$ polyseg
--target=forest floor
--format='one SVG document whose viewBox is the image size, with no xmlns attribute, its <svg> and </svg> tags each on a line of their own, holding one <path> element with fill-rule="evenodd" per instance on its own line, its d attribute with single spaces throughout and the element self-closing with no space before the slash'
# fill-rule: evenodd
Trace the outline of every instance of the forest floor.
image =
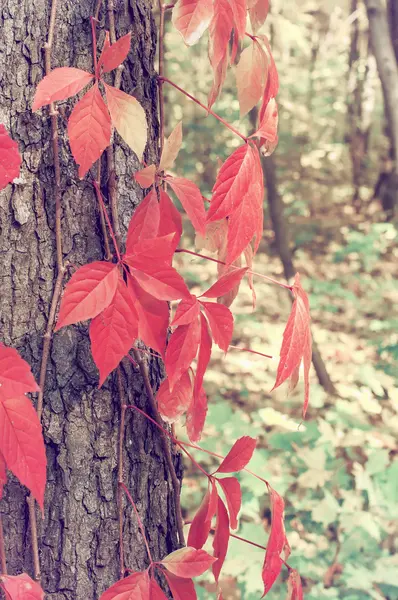
<svg viewBox="0 0 398 600">
<path fill-rule="evenodd" d="M 376 205 L 368 205 L 365 216 L 357 215 L 349 208 L 330 203 L 312 211 L 311 218 L 294 219 L 295 262 L 310 300 L 314 336 L 338 394 L 335 398 L 328 396 L 319 384 L 312 368 L 310 404 L 305 422 L 301 423 L 303 392 L 302 381 L 291 396 L 287 397 L 287 385 L 271 392 L 275 379 L 282 336 L 291 305 L 287 291 L 260 279 L 254 280 L 258 304 L 253 311 L 251 293 L 245 281 L 232 307 L 235 318 L 233 345 L 272 355 L 271 359 L 232 349 L 225 355 L 215 349 L 204 381 L 210 407 L 201 445 L 224 455 L 237 438 L 243 435 L 259 436 L 258 449 L 249 467 L 266 479 L 285 497 L 287 533 L 293 551 L 289 563 L 300 570 L 308 600 L 327 598 L 398 600 L 398 563 L 395 544 L 398 492 L 397 438 L 398 430 L 398 333 L 397 232 L 394 226 L 380 221 Z M 253 600 L 262 596 L 261 569 L 264 552 L 233 540 L 222 580 L 225 600 Z M 270 523 L 268 496 L 260 483 L 246 474 L 240 474 L 243 496 L 239 535 L 265 546 Z M 193 293 L 200 293 L 216 280 L 216 266 L 211 263 L 181 253 L 178 259 Z M 253 269 L 284 282 L 280 260 L 272 250 L 273 233 L 267 230 Z M 204 481 L 187 465 L 184 500 L 186 512 L 191 517 L 202 498 Z M 210 580 L 198 588 L 201 599 L 216 597 Z M 269 593 L 270 600 L 286 598 L 282 582 Z M 207 457 L 199 456 L 204 464 L 209 464 Z"/>
</svg>

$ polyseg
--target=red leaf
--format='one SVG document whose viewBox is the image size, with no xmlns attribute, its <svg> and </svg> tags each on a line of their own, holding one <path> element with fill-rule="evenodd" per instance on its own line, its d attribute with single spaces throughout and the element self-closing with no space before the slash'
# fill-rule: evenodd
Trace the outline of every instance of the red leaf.
<svg viewBox="0 0 398 600">
<path fill-rule="evenodd" d="M 40 82 L 37 87 L 32 107 L 33 112 L 44 106 L 56 101 L 64 100 L 78 93 L 94 79 L 94 75 L 80 69 L 71 67 L 63 67 L 52 70 L 49 75 L 45 76 Z"/>
<path fill-rule="evenodd" d="M 273 390 L 279 387 L 282 383 L 296 374 L 302 360 L 304 357 L 305 367 L 305 402 L 303 410 L 304 415 L 308 404 L 309 386 L 308 381 L 310 364 L 311 362 L 312 347 L 310 327 L 310 315 L 308 298 L 301 285 L 299 274 L 297 272 L 293 285 L 293 294 L 295 298 L 289 318 L 284 332 L 276 380 Z"/>
<path fill-rule="evenodd" d="M 233 269 L 229 272 L 224 275 L 214 284 L 205 292 L 200 297 L 217 298 L 226 294 L 234 288 L 240 284 L 241 280 L 247 271 L 247 267 L 237 269 Z"/>
<path fill-rule="evenodd" d="M 170 554 L 160 562 L 170 572 L 179 577 L 191 579 L 190 578 L 198 576 L 202 574 L 209 569 L 216 559 L 202 549 L 198 549 L 191 547 L 184 547 L 175 551 Z"/>
<path fill-rule="evenodd" d="M 72 276 L 65 288 L 64 294 L 62 298 L 60 310 L 55 331 L 67 325 L 90 319 L 95 317 L 110 305 L 117 288 L 119 277 L 119 273 L 117 265 L 102 261 L 97 261 L 80 267 Z"/>
<path fill-rule="evenodd" d="M 179 212 L 166 192 L 162 190 L 160 192 L 160 209 L 161 219 L 160 221 L 158 235 L 163 236 L 173 232 L 174 238 L 173 245 L 174 249 L 178 246 L 182 233 L 182 220 Z"/>
<path fill-rule="evenodd" d="M 134 177 L 142 189 L 149 188 L 155 181 L 156 166 L 154 165 L 150 165 L 134 173 Z"/>
<path fill-rule="evenodd" d="M 197 600 L 197 596 L 193 582 L 191 579 L 184 579 L 177 577 L 172 574 L 168 572 L 164 572 L 167 581 L 171 591 L 173 595 L 173 600 Z"/>
<path fill-rule="evenodd" d="M 113 44 L 105 43 L 104 47 L 98 62 L 98 72 L 102 66 L 104 73 L 111 71 L 119 66 L 126 58 L 130 49 L 131 39 L 131 33 L 129 33 L 120 38 Z"/>
<path fill-rule="evenodd" d="M 44 495 L 46 480 L 46 456 L 41 426 L 36 412 L 30 400 L 26 397 L 8 398 L 0 395 L 0 450 L 5 460 L 7 467 L 32 493 L 43 510 Z"/>
<path fill-rule="evenodd" d="M 261 27 L 264 24 L 268 14 L 269 8 L 269 0 L 258 0 L 253 3 L 253 5 L 249 7 L 249 17 L 251 22 L 253 33 L 256 33 Z"/>
<path fill-rule="evenodd" d="M 273 97 L 269 101 L 264 113 L 262 120 L 257 131 L 249 137 L 256 137 L 263 138 L 271 143 L 276 142 L 278 138 L 277 134 L 278 122 L 278 109 L 276 101 Z"/>
<path fill-rule="evenodd" d="M 224 563 L 228 548 L 229 539 L 230 535 L 228 514 L 225 506 L 221 498 L 218 498 L 215 533 L 213 541 L 214 557 L 218 558 L 212 566 L 213 573 L 217 583 L 218 581 L 220 572 Z"/>
<path fill-rule="evenodd" d="M 1 452 L 0 453 L 0 500 L 2 499 L 3 489 L 3 488 L 7 481 L 6 464 L 3 456 Z"/>
<path fill-rule="evenodd" d="M 252 438 L 248 436 L 243 436 L 236 441 L 227 455 L 223 460 L 215 473 L 227 473 L 239 471 L 246 467 L 250 460 L 256 447 L 257 442 L 256 438 Z"/>
<path fill-rule="evenodd" d="M 136 572 L 118 581 L 109 588 L 101 595 L 99 600 L 149 600 L 150 596 L 150 581 L 147 570 L 143 572 Z"/>
<path fill-rule="evenodd" d="M 188 545 L 198 549 L 202 548 L 206 542 L 210 532 L 212 519 L 216 512 L 218 495 L 214 481 L 209 481 L 208 489 L 196 514 L 190 526 L 187 543 Z"/>
<path fill-rule="evenodd" d="M 158 168 L 159 172 L 169 169 L 173 166 L 174 162 L 178 155 L 182 142 L 182 122 L 179 122 L 174 129 L 165 143 L 162 153 L 160 163 Z"/>
<path fill-rule="evenodd" d="M 222 58 L 217 66 L 213 70 L 214 79 L 213 82 L 212 87 L 209 93 L 208 100 L 208 105 L 209 109 L 211 108 L 217 99 L 221 91 L 226 77 L 227 69 L 229 61 L 229 51 L 227 51 Z"/>
<path fill-rule="evenodd" d="M 200 395 L 202 387 L 204 375 L 208 365 L 211 355 L 212 343 L 212 339 L 206 319 L 203 314 L 200 314 L 201 332 L 200 343 L 197 366 L 194 389 L 194 394 L 196 397 Z"/>
<path fill-rule="evenodd" d="M 165 422 L 173 423 L 179 419 L 181 415 L 185 413 L 192 398 L 192 382 L 188 371 L 186 371 L 178 381 L 174 387 L 172 392 L 170 392 L 169 383 L 167 378 L 162 382 L 157 393 L 156 398 L 159 412 Z"/>
<path fill-rule="evenodd" d="M 5 592 L 7 597 L 11 600 L 44 600 L 44 592 L 38 583 L 34 581 L 25 573 L 16 576 L 4 575 L 0 575 L 0 583 Z"/>
<path fill-rule="evenodd" d="M 0 341 L 0 391 L 2 396 L 9 398 L 19 396 L 28 392 L 38 392 L 40 389 L 33 376 L 29 365 L 19 354 L 14 348 L 4 346 Z"/>
<path fill-rule="evenodd" d="M 239 206 L 249 189 L 252 183 L 255 170 L 255 157 L 253 147 L 249 144 L 244 144 L 235 151 L 224 163 L 218 173 L 207 217 L 208 222 L 219 220 L 232 214 Z"/>
<path fill-rule="evenodd" d="M 195 230 L 201 233 L 205 232 L 206 215 L 204 203 L 202 195 L 198 187 L 192 182 L 187 179 L 183 178 L 168 177 L 167 181 L 180 201 L 183 207 L 192 223 Z"/>
<path fill-rule="evenodd" d="M 153 260 L 165 263 L 171 266 L 172 258 L 174 253 L 173 242 L 173 233 L 169 234 L 169 235 L 141 241 L 133 247 L 132 257 L 125 255 L 124 260 L 127 262 L 131 262 L 137 258 L 143 261 Z"/>
<path fill-rule="evenodd" d="M 79 177 L 82 179 L 94 163 L 98 160 L 105 149 L 110 144 L 111 130 L 111 122 L 108 110 L 103 100 L 97 82 L 83 97 L 75 106 L 68 121 L 68 133 L 71 150 L 74 158 L 79 167 Z"/>
<path fill-rule="evenodd" d="M 178 0 L 173 9 L 172 20 L 173 24 L 183 37 L 185 43 L 190 46 L 197 42 L 207 28 L 211 20 L 213 13 L 213 5 L 212 0 Z"/>
<path fill-rule="evenodd" d="M 192 295 L 188 298 L 181 300 L 177 308 L 173 321 L 171 322 L 171 326 L 174 327 L 182 325 L 187 325 L 191 323 L 199 316 L 200 312 L 200 305 L 195 295 Z"/>
<path fill-rule="evenodd" d="M 165 594 L 155 580 L 151 578 L 150 583 L 150 597 L 149 595 L 150 600 L 167 600 L 167 598 Z"/>
<path fill-rule="evenodd" d="M 297 570 L 293 569 L 290 572 L 288 580 L 288 592 L 286 600 L 303 600 L 303 593 L 301 579 L 299 574 Z"/>
<path fill-rule="evenodd" d="M 286 539 L 284 525 L 284 502 L 281 496 L 268 485 L 270 495 L 272 516 L 271 529 L 266 551 L 262 574 L 264 585 L 264 592 L 263 596 L 269 592 L 280 573 L 282 566 L 282 560 L 280 556 L 285 546 Z"/>
<path fill-rule="evenodd" d="M 200 323 L 198 318 L 187 325 L 181 325 L 172 333 L 167 346 L 165 357 L 165 366 L 169 381 L 171 391 L 174 386 L 183 373 L 188 370 L 192 362 L 196 356 L 200 340 Z"/>
<path fill-rule="evenodd" d="M 267 36 L 261 35 L 259 37 L 266 47 L 268 60 L 268 77 L 266 87 L 265 87 L 263 96 L 262 103 L 259 113 L 259 121 L 262 122 L 264 115 L 266 109 L 271 98 L 276 98 L 279 88 L 279 78 L 274 59 L 273 58 L 270 45 Z"/>
<path fill-rule="evenodd" d="M 129 224 L 126 243 L 126 254 L 133 254 L 133 249 L 135 245 L 143 240 L 155 238 L 158 232 L 160 219 L 160 215 L 159 204 L 157 198 L 156 190 L 152 189 L 135 210 Z"/>
<path fill-rule="evenodd" d="M 241 282 L 241 280 L 239 280 L 234 287 L 225 294 L 217 298 L 217 302 L 223 304 L 229 308 L 238 294 Z M 217 271 L 219 278 L 228 274 L 232 273 L 242 266 L 242 256 L 239 256 L 231 265 L 227 266 L 224 264 L 217 264 Z M 227 235 L 222 247 L 218 252 L 218 260 L 225 262 L 227 255 Z"/>
<path fill-rule="evenodd" d="M 238 480 L 234 477 L 225 477 L 227 478 L 217 479 L 217 481 L 223 490 L 227 503 L 230 521 L 231 529 L 237 529 L 238 525 L 238 516 L 241 506 L 242 496 L 240 484 Z"/>
<path fill-rule="evenodd" d="M 247 114 L 259 101 L 262 96 L 266 82 L 267 68 L 267 56 L 257 40 L 253 40 L 250 46 L 246 47 L 242 52 L 236 70 L 236 79 L 241 118 Z"/>
<path fill-rule="evenodd" d="M 141 287 L 148 293 L 160 300 L 178 300 L 182 298 L 190 296 L 189 291 L 181 275 L 171 266 L 165 262 L 154 261 L 145 257 L 135 256 L 124 256 L 125 262 L 129 265 L 131 274 L 135 277 Z"/>
<path fill-rule="evenodd" d="M 169 308 L 167 302 L 159 300 L 144 291 L 132 277 L 128 276 L 128 286 L 135 297 L 135 305 L 138 315 L 138 327 L 139 337 L 148 347 L 152 348 L 163 356 L 165 349 L 167 332 L 169 321 Z"/>
<path fill-rule="evenodd" d="M 231 6 L 228 0 L 214 0 L 214 14 L 209 29 L 209 58 L 214 71 L 219 65 L 228 53 L 228 47 L 233 25 L 233 14 Z"/>
<path fill-rule="evenodd" d="M 4 125 L 0 124 L 0 191 L 15 179 L 19 177 L 21 161 L 21 157 L 18 150 L 18 145 L 15 141 L 11 139 Z"/>
<path fill-rule="evenodd" d="M 227 352 L 232 339 L 234 319 L 229 308 L 221 304 L 200 301 L 201 305 L 203 306 L 210 325 L 211 330 L 215 343 L 225 352 Z"/>
<path fill-rule="evenodd" d="M 107 102 L 113 125 L 119 134 L 138 157 L 141 161 L 147 140 L 147 122 L 145 112 L 143 108 L 136 98 L 119 90 L 112 86 L 107 85 L 103 81 L 105 89 Z"/>
<path fill-rule="evenodd" d="M 230 0 L 233 12 L 234 20 L 234 27 L 236 31 L 238 40 L 244 39 L 246 28 L 246 21 L 247 7 L 246 0 Z"/>
<path fill-rule="evenodd" d="M 199 393 L 194 396 L 187 412 L 186 425 L 188 436 L 191 442 L 195 443 L 200 440 L 206 418 L 208 408 L 207 401 L 207 397 L 204 389 L 202 388 Z"/>
<path fill-rule="evenodd" d="M 90 336 L 92 354 L 100 374 L 99 388 L 103 384 L 108 375 L 117 367 L 123 357 L 127 355 L 138 335 L 138 315 L 135 307 L 133 298 L 122 278 L 119 278 L 117 288 L 113 298 L 109 306 L 101 313 L 91 321 L 89 332 Z"/>
</svg>

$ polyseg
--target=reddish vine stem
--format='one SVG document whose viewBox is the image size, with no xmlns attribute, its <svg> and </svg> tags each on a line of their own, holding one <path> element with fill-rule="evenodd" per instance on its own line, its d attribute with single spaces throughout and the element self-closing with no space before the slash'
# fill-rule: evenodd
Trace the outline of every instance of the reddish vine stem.
<svg viewBox="0 0 398 600">
<path fill-rule="evenodd" d="M 273 359 L 273 357 L 272 355 L 268 355 L 245 347 L 241 347 L 233 345 L 229 345 L 229 348 L 247 352 L 261 356 L 266 358 Z"/>
<path fill-rule="evenodd" d="M 168 83 L 187 97 L 197 104 L 222 123 L 226 127 L 231 130 L 234 134 L 240 137 L 245 143 L 249 143 L 249 138 L 246 137 L 216 113 L 193 96 L 185 90 L 167 78 L 163 76 L 159 76 L 158 81 L 160 85 L 164 82 Z"/>
<path fill-rule="evenodd" d="M 139 367 L 140 373 L 143 378 L 144 384 L 147 394 L 149 404 L 154 418 L 153 422 L 158 426 L 161 432 L 161 440 L 173 488 L 174 502 L 175 506 L 178 537 L 180 545 L 185 545 L 183 529 L 183 520 L 181 511 L 180 496 L 181 486 L 176 474 L 168 442 L 157 407 L 149 377 L 148 367 L 145 361 L 143 361 L 141 356 L 135 348 L 133 352 L 135 360 Z"/>
<path fill-rule="evenodd" d="M 178 248 L 174 251 L 177 253 L 185 253 L 214 262 L 218 264 L 227 265 L 226 262 L 192 251 L 182 248 Z M 246 272 L 263 279 L 269 282 L 277 285 L 290 291 L 294 289 L 290 286 L 263 274 L 250 270 Z M 239 269 L 239 267 L 232 265 L 228 265 L 230 269 L 231 268 L 235 269 Z"/>
<path fill-rule="evenodd" d="M 1 574 L 6 575 L 7 573 L 7 567 L 5 549 L 4 538 L 3 529 L 2 516 L 0 513 L 0 564 Z"/>
<path fill-rule="evenodd" d="M 151 564 L 152 566 L 154 563 L 151 554 L 147 538 L 146 539 L 145 529 L 142 521 L 139 515 L 137 508 L 133 499 L 129 491 L 123 481 L 120 485 L 124 491 L 128 498 L 133 508 L 142 535 Z"/>
<path fill-rule="evenodd" d="M 105 260 L 110 261 L 113 255 L 111 251 L 107 234 L 107 229 L 104 212 L 103 206 L 99 200 L 98 197 L 97 187 L 96 190 L 96 194 L 100 216 L 101 229 L 104 242 L 105 253 Z M 97 162 L 97 179 L 98 189 L 100 189 L 101 173 L 101 163 L 99 159 Z"/>
<path fill-rule="evenodd" d="M 102 195 L 102 193 L 96 180 L 93 180 L 92 182 L 97 194 L 98 201 L 103 211 L 106 222 L 108 226 L 108 229 L 114 244 L 115 250 L 119 264 L 121 261 L 121 257 L 118 244 L 116 238 L 113 228 L 108 216 Z"/>
</svg>

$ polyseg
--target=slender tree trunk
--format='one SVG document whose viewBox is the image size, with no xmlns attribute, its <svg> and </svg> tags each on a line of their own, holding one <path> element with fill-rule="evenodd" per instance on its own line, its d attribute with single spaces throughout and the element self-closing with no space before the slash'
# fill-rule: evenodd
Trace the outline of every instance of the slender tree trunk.
<svg viewBox="0 0 398 600">
<path fill-rule="evenodd" d="M 87 325 L 65 328 L 54 335 L 45 386 L 43 424 L 48 463 L 44 518 L 38 515 L 40 559 L 43 589 L 50 600 L 97 600 L 102 592 L 120 577 L 117 493 L 117 450 L 120 400 L 114 375 L 98 390 L 98 374 L 91 356 Z M 43 77 L 43 46 L 46 42 L 51 0 L 2 0 L 0 15 L 0 117 L 19 144 L 24 163 L 20 178 L 0 194 L 0 340 L 18 349 L 30 364 L 38 381 L 44 334 L 56 275 L 55 242 L 54 175 L 50 123 L 47 109 L 33 114 L 30 107 L 36 86 Z M 127 411 L 124 479 L 136 502 L 145 525 L 151 550 L 155 561 L 178 546 L 173 494 L 158 431 L 141 416 Z M 73 102 L 62 102 L 59 119 L 62 202 L 62 226 L 64 257 L 73 268 L 104 257 L 98 210 L 91 183 L 79 180 L 66 135 L 66 126 Z M 135 95 L 145 107 L 149 125 L 149 140 L 145 160 L 156 159 L 158 130 L 154 63 L 156 36 L 150 0 L 115 1 L 115 19 L 118 36 L 132 30 L 132 45 L 122 77 L 122 90 Z M 90 19 L 96 4 L 94 0 L 64 0 L 58 5 L 53 53 L 53 67 L 71 66 L 92 70 Z M 32 552 L 25 490 L 11 476 L 0 509 L 3 514 L 9 574 L 32 573 Z M 124 238 L 131 214 L 142 198 L 130 175 L 138 168 L 138 161 L 115 133 L 115 161 L 121 234 Z M 126 566 L 131 569 L 144 569 L 149 562 L 131 507 L 124 501 L 124 546 Z M 148 408 L 141 375 L 128 363 L 121 368 L 126 403 Z M 151 382 L 155 390 L 162 376 L 162 366 L 154 359 L 149 365 Z M 104 6 L 101 11 L 100 42 L 109 27 Z M 102 188 L 107 195 L 107 179 L 103 175 Z M 181 471 L 179 457 L 175 456 L 177 472 Z M 104 155 L 102 172 L 106 174 L 106 159 Z"/>
<path fill-rule="evenodd" d="M 388 132 L 391 142 L 393 162 L 392 170 L 389 179 L 384 200 L 382 199 L 383 207 L 391 216 L 396 208 L 398 201 L 398 90 L 398 67 L 388 24 L 385 6 L 381 0 L 365 0 L 369 22 L 371 43 L 376 60 L 383 91 L 386 116 L 388 127 Z"/>
</svg>

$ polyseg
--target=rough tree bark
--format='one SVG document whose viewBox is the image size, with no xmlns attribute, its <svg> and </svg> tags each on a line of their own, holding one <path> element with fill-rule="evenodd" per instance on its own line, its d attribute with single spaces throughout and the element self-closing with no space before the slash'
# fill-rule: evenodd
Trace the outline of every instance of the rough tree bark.
<svg viewBox="0 0 398 600">
<path fill-rule="evenodd" d="M 43 422 L 48 464 L 44 519 L 38 515 L 40 557 L 43 587 L 51 600 L 96 600 L 105 589 L 119 578 L 119 545 L 117 499 L 117 452 L 119 409 L 119 399 L 113 375 L 99 391 L 98 374 L 91 356 L 86 324 L 62 329 L 53 338 L 45 388 Z M 20 178 L 0 195 L 0 340 L 16 347 L 30 364 L 38 381 L 43 339 L 56 273 L 54 219 L 54 175 L 48 110 L 33 114 L 30 108 L 36 85 L 44 76 L 42 48 L 46 40 L 51 4 L 50 0 L 2 0 L 0 11 L 0 117 L 19 144 L 24 164 Z M 125 446 L 125 483 L 133 495 L 145 524 L 151 550 L 156 560 L 177 547 L 176 520 L 170 479 L 157 430 L 141 416 L 127 411 Z M 78 179 L 66 136 L 66 124 L 74 101 L 61 104 L 59 122 L 62 189 L 64 258 L 74 267 L 103 258 L 98 209 L 92 185 Z M 122 77 L 122 89 L 135 95 L 145 107 L 149 125 L 149 139 L 145 159 L 149 161 L 157 156 L 158 127 L 154 62 L 156 47 L 156 33 L 151 11 L 152 0 L 119 0 L 114 4 L 117 36 L 132 30 L 132 45 Z M 52 66 L 73 66 L 89 70 L 93 69 L 89 18 L 94 12 L 96 0 L 64 0 L 59 3 L 52 57 Z M 25 490 L 11 476 L 0 509 L 3 515 L 9 573 L 32 572 L 32 555 Z M 138 166 L 137 159 L 115 134 L 115 160 L 121 233 L 124 237 L 131 213 L 143 197 L 130 176 Z M 124 546 L 127 568 L 144 569 L 148 560 L 132 509 L 124 502 Z M 140 374 L 129 363 L 121 369 L 127 403 L 146 408 L 146 398 Z M 149 365 L 152 383 L 155 389 L 162 377 L 162 366 L 155 360 Z M 99 40 L 103 41 L 107 13 L 102 7 Z M 182 474 L 179 457 L 175 456 L 177 473 Z M 102 188 L 107 194 L 107 180 L 103 175 Z M 107 173 L 104 156 L 102 174 Z"/>
<path fill-rule="evenodd" d="M 393 213 L 396 208 L 398 201 L 398 112 L 397 108 L 398 104 L 398 67 L 389 29 L 386 10 L 385 6 L 381 0 L 365 0 L 369 22 L 371 43 L 375 57 L 383 91 L 386 116 L 388 127 L 388 132 L 391 142 L 393 162 L 392 170 L 384 192 L 387 199 L 383 203 L 383 208 L 388 212 Z"/>
</svg>

